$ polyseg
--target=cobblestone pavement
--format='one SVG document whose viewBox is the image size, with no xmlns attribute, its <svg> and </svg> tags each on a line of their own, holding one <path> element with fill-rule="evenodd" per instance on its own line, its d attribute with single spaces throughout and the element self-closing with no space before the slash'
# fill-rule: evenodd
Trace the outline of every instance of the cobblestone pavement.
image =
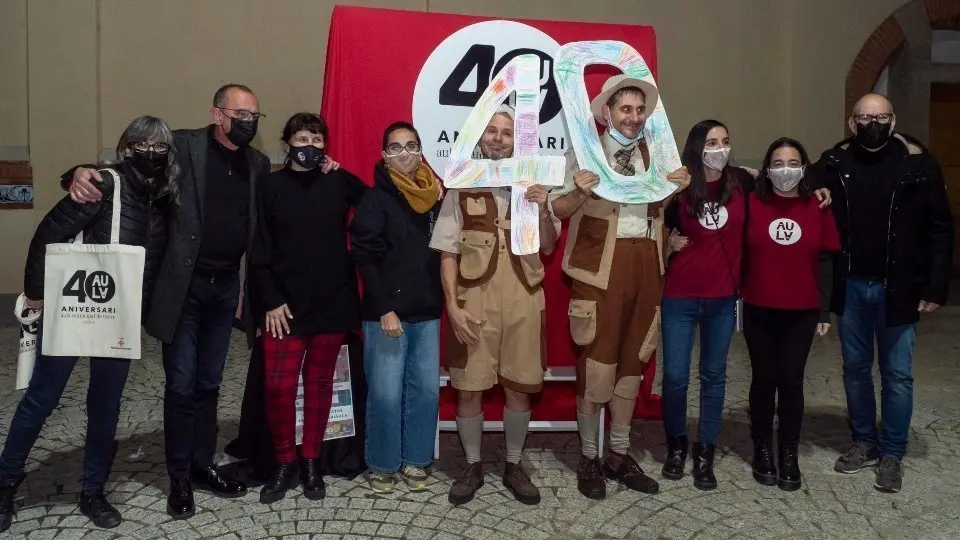
<svg viewBox="0 0 960 540">
<path fill-rule="evenodd" d="M 50 418 L 28 462 L 29 475 L 18 495 L 19 512 L 7 537 L 28 539 L 197 538 L 447 539 L 466 538 L 572 539 L 577 538 L 960 538 L 960 419 L 960 375 L 957 336 L 960 309 L 946 309 L 922 325 L 915 362 L 916 403 L 903 493 L 887 496 L 874 491 L 872 471 L 846 477 L 832 472 L 833 460 L 849 444 L 836 334 L 815 344 L 807 374 L 807 410 L 801 456 L 805 488 L 792 494 L 757 485 L 750 476 L 747 407 L 749 368 L 741 337 L 736 336 L 730 358 L 725 416 L 717 465 L 719 489 L 709 493 L 695 490 L 689 477 L 677 482 L 661 480 L 662 490 L 656 497 L 642 496 L 610 485 L 607 500 L 592 502 L 577 493 L 574 476 L 579 447 L 574 434 L 540 434 L 529 437 L 525 464 L 544 495 L 539 507 L 526 507 L 512 500 L 500 481 L 503 440 L 499 435 L 486 436 L 487 481 L 476 500 L 458 509 L 446 502 L 451 477 L 462 463 L 462 453 L 454 434 L 443 435 L 441 456 L 428 492 L 375 496 L 362 481 L 331 480 L 326 501 L 312 503 L 299 495 L 269 506 L 259 504 L 255 490 L 243 499 L 228 501 L 197 493 L 198 514 L 188 521 L 172 521 L 165 513 L 166 480 L 162 443 L 162 375 L 157 344 L 147 341 L 144 360 L 135 364 L 126 388 L 119 432 L 121 445 L 108 488 L 125 521 L 110 531 L 94 530 L 76 506 L 85 419 L 86 362 L 79 364 L 58 408 Z M 236 431 L 248 355 L 239 336 L 235 336 L 220 403 L 223 443 Z M 632 433 L 641 465 L 658 478 L 664 451 L 661 423 L 637 422 Z M 0 328 L 0 388 L 13 389 L 16 326 Z M 21 393 L 5 390 L 0 395 L 0 433 L 4 436 Z M 691 381 L 691 428 L 697 415 L 697 382 Z"/>
</svg>

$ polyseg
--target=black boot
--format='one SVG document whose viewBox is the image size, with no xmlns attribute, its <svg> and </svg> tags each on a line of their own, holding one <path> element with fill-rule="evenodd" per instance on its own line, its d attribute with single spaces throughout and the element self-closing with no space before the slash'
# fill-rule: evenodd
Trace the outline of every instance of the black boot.
<svg viewBox="0 0 960 540">
<path fill-rule="evenodd" d="M 661 472 L 663 477 L 672 480 L 679 480 L 683 478 L 689 443 L 687 435 L 677 437 L 667 437 L 667 455 Z"/>
<path fill-rule="evenodd" d="M 80 511 L 89 518 L 94 525 L 100 528 L 114 528 L 120 525 L 122 520 L 119 511 L 107 501 L 102 491 L 82 494 L 79 505 Z"/>
<path fill-rule="evenodd" d="M 0 486 L 0 533 L 7 531 L 11 526 L 13 517 L 15 514 L 15 498 L 18 484 L 4 485 Z"/>
<path fill-rule="evenodd" d="M 170 484 L 170 492 L 167 503 L 167 513 L 174 519 L 185 519 L 195 515 L 195 505 L 191 481 L 187 479 L 171 479 Z"/>
<path fill-rule="evenodd" d="M 717 486 L 717 481 L 714 472 L 714 461 L 716 448 L 716 444 L 703 444 L 698 442 L 693 445 L 693 469 L 692 473 L 695 487 L 702 490 L 714 490 Z"/>
<path fill-rule="evenodd" d="M 300 478 L 303 488 L 303 492 L 305 497 L 310 500 L 322 500 L 325 496 L 325 485 L 322 473 L 322 467 L 320 461 L 316 459 L 302 459 L 300 466 Z"/>
<path fill-rule="evenodd" d="M 260 496 L 260 502 L 266 504 L 272 504 L 284 498 L 287 491 L 296 488 L 299 482 L 297 462 L 289 463 L 279 464 L 274 474 L 265 486 L 261 489 Z"/>
<path fill-rule="evenodd" d="M 801 488 L 801 474 L 798 462 L 798 447 L 797 443 L 787 444 L 780 443 L 779 445 L 779 473 L 777 479 L 777 484 L 780 489 L 786 491 L 795 491 Z"/>
<path fill-rule="evenodd" d="M 752 467 L 753 476 L 756 481 L 762 485 L 769 486 L 773 486 L 777 484 L 777 470 L 775 465 L 772 444 L 769 440 L 763 440 L 761 441 L 754 441 L 754 453 Z"/>
</svg>

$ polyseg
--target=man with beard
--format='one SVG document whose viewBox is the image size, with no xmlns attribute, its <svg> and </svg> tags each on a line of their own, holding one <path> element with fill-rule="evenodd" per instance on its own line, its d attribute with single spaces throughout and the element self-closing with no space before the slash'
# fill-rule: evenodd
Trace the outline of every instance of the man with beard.
<svg viewBox="0 0 960 540">
<path fill-rule="evenodd" d="M 629 435 L 644 366 L 659 344 L 659 308 L 665 264 L 665 232 L 661 212 L 662 204 L 618 204 L 598 198 L 592 191 L 601 180 L 595 172 L 580 169 L 572 152 L 568 152 L 568 174 L 564 187 L 551 196 L 552 210 L 558 219 L 572 218 L 562 266 L 573 281 L 569 310 L 571 335 L 578 348 L 577 375 L 577 408 L 582 453 L 578 469 L 578 489 L 586 498 L 601 499 L 606 495 L 605 476 L 618 480 L 632 490 L 650 494 L 658 493 L 659 484 L 644 473 L 630 453 Z M 649 168 L 648 148 L 642 137 L 646 116 L 656 108 L 658 90 L 650 83 L 619 74 L 608 79 L 590 107 L 597 121 L 607 127 L 601 141 L 609 163 L 618 174 L 632 176 Z M 609 451 L 601 467 L 597 445 L 601 406 L 609 405 L 611 419 Z M 684 167 L 668 175 L 667 180 L 685 187 L 691 179 Z"/>
<path fill-rule="evenodd" d="M 481 459 L 481 441 L 483 429 L 482 393 L 498 384 L 503 386 L 505 397 L 503 420 L 506 449 L 504 483 L 519 502 L 536 505 L 540 500 L 539 490 L 519 465 L 530 418 L 530 394 L 540 392 L 543 379 L 545 300 L 542 284 L 545 269 L 538 254 L 519 256 L 512 253 L 510 245 L 510 187 L 494 188 L 449 190 L 443 201 L 430 246 L 441 252 L 441 276 L 448 318 L 445 357 L 452 385 L 457 391 L 457 426 L 466 457 L 466 466 L 450 490 L 449 501 L 457 505 L 470 501 L 484 482 Z M 508 158 L 513 154 L 514 109 L 503 105 L 492 118 L 481 137 L 478 147 L 481 157 L 494 160 Z M 527 189 L 526 199 L 539 204 L 541 250 L 548 253 L 554 249 L 560 225 L 548 212 L 546 187 L 535 185 Z"/>
<path fill-rule="evenodd" d="M 894 493 L 902 488 L 903 468 L 913 407 L 912 358 L 917 324 L 922 314 L 930 314 L 946 302 L 951 271 L 954 232 L 946 190 L 938 162 L 919 143 L 894 131 L 896 119 L 891 102 L 880 94 L 867 94 L 855 106 L 847 124 L 855 136 L 826 151 L 808 173 L 837 195 L 837 204 L 832 205 L 841 239 L 840 259 L 835 266 L 832 311 L 837 314 L 843 364 L 844 383 L 854 444 L 834 465 L 837 472 L 852 474 L 878 462 L 874 486 L 878 491 Z M 873 380 L 874 342 L 881 376 L 881 430 L 876 425 L 876 399 Z"/>
</svg>

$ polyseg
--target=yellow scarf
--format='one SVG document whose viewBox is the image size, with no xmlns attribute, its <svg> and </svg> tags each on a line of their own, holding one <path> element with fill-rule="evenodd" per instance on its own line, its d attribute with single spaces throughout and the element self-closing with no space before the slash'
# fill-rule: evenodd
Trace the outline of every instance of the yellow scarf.
<svg viewBox="0 0 960 540">
<path fill-rule="evenodd" d="M 411 178 L 389 167 L 387 169 L 393 182 L 403 195 L 413 210 L 419 214 L 423 214 L 431 210 L 440 198 L 440 190 L 439 181 L 427 165 L 421 163 L 414 173 L 415 177 Z"/>
</svg>

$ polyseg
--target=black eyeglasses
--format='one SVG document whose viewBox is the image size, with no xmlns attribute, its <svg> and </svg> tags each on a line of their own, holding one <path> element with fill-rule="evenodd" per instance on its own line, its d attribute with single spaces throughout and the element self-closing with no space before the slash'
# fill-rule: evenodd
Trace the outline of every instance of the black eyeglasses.
<svg viewBox="0 0 960 540">
<path fill-rule="evenodd" d="M 420 154 L 420 146 L 417 142 L 411 141 L 404 145 L 397 143 L 389 144 L 386 149 L 386 154 L 392 156 L 398 156 L 404 153 L 404 152 L 412 154 Z"/>
<path fill-rule="evenodd" d="M 169 144 L 161 142 L 151 143 L 147 141 L 139 141 L 131 144 L 131 147 L 138 151 L 142 152 L 153 151 L 159 154 L 164 154 L 168 152 L 170 148 Z"/>
<path fill-rule="evenodd" d="M 244 109 L 233 109 L 221 107 L 216 107 L 222 111 L 230 111 L 236 114 L 232 117 L 239 120 L 244 121 L 258 120 L 263 117 L 266 117 L 266 115 L 262 113 L 249 111 Z"/>
<path fill-rule="evenodd" d="M 881 124 L 889 124 L 895 116 L 893 113 L 882 113 L 873 115 L 869 114 L 856 114 L 851 117 L 858 123 L 864 125 L 870 124 L 871 122 L 876 121 Z"/>
</svg>

